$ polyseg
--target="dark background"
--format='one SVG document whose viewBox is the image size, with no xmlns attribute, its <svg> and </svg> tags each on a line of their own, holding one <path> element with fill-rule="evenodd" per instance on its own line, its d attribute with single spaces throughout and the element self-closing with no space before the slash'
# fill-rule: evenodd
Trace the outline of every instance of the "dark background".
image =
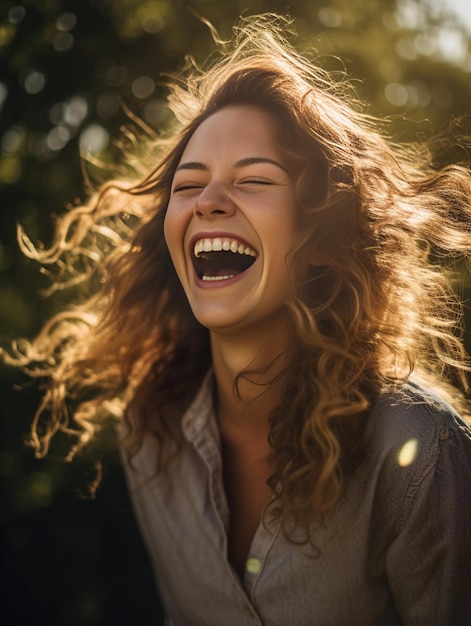
<svg viewBox="0 0 471 626">
<path fill-rule="evenodd" d="M 34 335 L 52 308 L 59 306 L 67 293 L 48 301 L 40 295 L 45 282 L 34 263 L 23 258 L 16 244 L 16 223 L 21 223 L 34 241 L 49 241 L 53 216 L 84 194 L 80 150 L 106 162 L 119 160 L 118 130 L 127 121 L 119 102 L 123 102 L 154 128 L 165 122 L 163 74 L 179 69 L 188 53 L 201 62 L 213 48 L 210 32 L 195 16 L 195 12 L 209 19 L 227 40 L 237 15 L 273 11 L 294 17 L 299 47 L 317 50 L 322 65 L 335 71 L 345 69 L 353 80 L 360 98 L 369 103 L 369 112 L 388 120 L 390 134 L 400 141 L 413 141 L 447 130 L 451 120 L 454 134 L 470 131 L 468 121 L 456 122 L 468 113 L 471 96 L 471 62 L 470 39 L 460 20 L 436 2 L 401 0 L 228 1 L 214 0 L 47 0 L 17 2 L 1 1 L 0 15 L 0 343 L 6 347 L 14 338 Z M 40 393 L 22 374 L 0 365 L 0 484 L 1 562 L 0 621 L 4 624 L 26 623 L 55 626 L 116 626 L 133 623 L 143 626 L 161 624 L 160 612 L 149 563 L 129 505 L 117 453 L 112 451 L 105 455 L 103 482 L 94 499 L 84 497 L 94 471 L 87 456 L 70 463 L 53 457 L 37 461 L 25 443 Z M 441 161 L 470 160 L 465 147 L 440 156 Z M 469 275 L 463 270 L 464 296 L 471 293 Z M 89 165 L 91 175 L 100 173 Z"/>
</svg>

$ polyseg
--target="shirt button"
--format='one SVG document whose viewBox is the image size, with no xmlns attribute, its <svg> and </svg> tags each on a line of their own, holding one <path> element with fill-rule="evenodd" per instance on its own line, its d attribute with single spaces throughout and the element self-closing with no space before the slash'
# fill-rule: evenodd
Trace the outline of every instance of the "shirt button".
<svg viewBox="0 0 471 626">
<path fill-rule="evenodd" d="M 262 565 L 260 560 L 256 558 L 252 557 L 246 561 L 246 569 L 249 573 L 253 574 L 257 574 L 260 570 Z"/>
</svg>

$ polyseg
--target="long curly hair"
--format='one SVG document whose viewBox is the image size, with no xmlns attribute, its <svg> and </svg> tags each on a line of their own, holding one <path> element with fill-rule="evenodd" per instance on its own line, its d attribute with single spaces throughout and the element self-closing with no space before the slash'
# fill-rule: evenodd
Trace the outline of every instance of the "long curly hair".
<svg viewBox="0 0 471 626">
<path fill-rule="evenodd" d="M 346 478 L 361 461 L 361 432 L 372 401 L 387 386 L 396 384 L 415 374 L 446 393 L 448 379 L 467 393 L 470 367 L 460 336 L 462 310 L 446 268 L 471 253 L 471 176 L 465 166 L 436 167 L 426 146 L 398 146 L 378 130 L 378 122 L 361 112 L 347 82 L 331 75 L 297 52 L 285 39 L 290 23 L 273 15 L 242 19 L 230 45 L 222 43 L 218 54 L 204 70 L 190 64 L 170 85 L 169 107 L 176 117 L 168 130 L 157 136 L 145 136 L 129 154 L 127 176 L 105 183 L 85 205 L 74 207 L 58 221 L 56 238 L 49 250 L 37 250 L 22 231 L 19 238 L 24 251 L 45 265 L 59 266 L 72 282 L 86 279 L 89 286 L 76 306 L 53 317 L 34 341 L 17 342 L 11 360 L 45 383 L 45 395 L 33 423 L 33 442 L 38 455 L 45 455 L 57 430 L 77 435 L 76 449 L 88 442 L 110 414 L 125 417 L 128 434 L 124 445 L 131 459 L 150 432 L 160 443 L 156 471 L 164 471 L 170 454 L 178 452 L 181 417 L 211 364 L 209 333 L 194 318 L 175 272 L 163 237 L 163 224 L 173 176 L 187 142 L 204 119 L 226 106 L 242 104 L 262 108 L 276 119 L 280 144 L 294 171 L 302 238 L 293 254 L 293 264 L 306 262 L 315 251 L 316 262 L 289 305 L 297 338 L 295 356 L 284 377 L 284 392 L 280 406 L 269 416 L 269 437 L 274 471 L 270 481 L 282 517 L 301 522 L 331 511 L 340 497 Z M 458 408 L 466 412 L 465 399 Z"/>
</svg>

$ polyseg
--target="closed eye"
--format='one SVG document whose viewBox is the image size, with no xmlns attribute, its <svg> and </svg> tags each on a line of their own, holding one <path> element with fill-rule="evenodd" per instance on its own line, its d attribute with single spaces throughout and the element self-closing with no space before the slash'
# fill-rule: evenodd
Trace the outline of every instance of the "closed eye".
<svg viewBox="0 0 471 626">
<path fill-rule="evenodd" d="M 271 185 L 275 184 L 273 181 L 265 179 L 245 179 L 239 182 L 239 184 L 243 184 L 264 185 Z"/>
<path fill-rule="evenodd" d="M 172 191 L 175 193 L 194 189 L 200 189 L 204 187 L 205 186 L 201 183 L 183 183 L 175 186 Z"/>
</svg>

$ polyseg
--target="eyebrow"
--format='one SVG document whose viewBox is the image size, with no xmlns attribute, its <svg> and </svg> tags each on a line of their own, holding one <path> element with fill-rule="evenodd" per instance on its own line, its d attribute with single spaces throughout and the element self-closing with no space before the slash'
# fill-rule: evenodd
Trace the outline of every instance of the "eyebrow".
<svg viewBox="0 0 471 626">
<path fill-rule="evenodd" d="M 275 160 L 269 158 L 261 157 L 249 157 L 240 160 L 236 162 L 235 167 L 240 168 L 255 164 L 264 163 L 272 164 L 276 166 L 285 172 L 288 173 L 287 169 L 279 162 Z M 175 171 L 186 170 L 196 170 L 207 171 L 208 167 L 203 163 L 194 161 L 196 162 L 189 162 L 183 163 L 178 166 Z"/>
</svg>

